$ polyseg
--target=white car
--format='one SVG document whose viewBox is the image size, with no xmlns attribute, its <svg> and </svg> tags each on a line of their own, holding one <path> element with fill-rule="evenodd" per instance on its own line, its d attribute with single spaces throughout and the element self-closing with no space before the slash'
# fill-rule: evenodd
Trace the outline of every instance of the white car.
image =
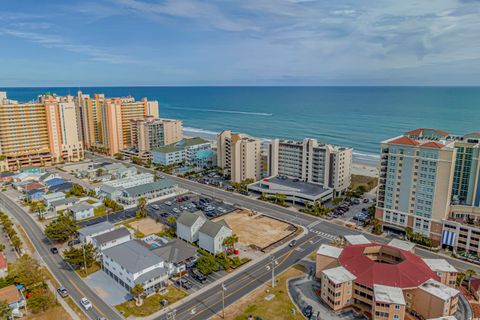
<svg viewBox="0 0 480 320">
<path fill-rule="evenodd" d="M 173 205 L 172 204 L 172 202 L 170 201 L 166 201 L 165 204 L 169 206 Z"/>
<path fill-rule="evenodd" d="M 81 304 L 84 309 L 87 310 L 91 309 L 93 307 L 90 301 L 85 297 L 83 297 L 80 301 Z"/>
</svg>

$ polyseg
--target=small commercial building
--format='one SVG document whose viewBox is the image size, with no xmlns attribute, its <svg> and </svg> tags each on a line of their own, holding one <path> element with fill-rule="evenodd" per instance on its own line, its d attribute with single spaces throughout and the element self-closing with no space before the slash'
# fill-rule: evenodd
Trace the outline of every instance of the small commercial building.
<svg viewBox="0 0 480 320">
<path fill-rule="evenodd" d="M 154 175 L 150 173 L 142 173 L 140 174 L 130 175 L 122 178 L 108 181 L 103 184 L 105 185 L 117 188 L 121 187 L 124 188 L 128 188 L 149 183 L 154 182 Z"/>
<path fill-rule="evenodd" d="M 323 203 L 333 198 L 333 189 L 329 188 L 325 188 L 320 185 L 301 181 L 297 179 L 292 179 L 281 176 L 266 178 L 254 183 L 248 185 L 248 190 L 260 194 L 265 194 L 268 196 L 274 196 L 277 194 L 281 194 L 286 196 L 286 200 L 295 203 L 311 203 L 318 202 Z"/>
<path fill-rule="evenodd" d="M 92 242 L 92 238 L 99 235 L 112 231 L 116 228 L 115 227 L 111 222 L 102 222 L 100 223 L 94 224 L 90 226 L 85 227 L 78 230 L 78 235 L 79 233 L 78 239 L 84 243 L 88 243 Z"/>
<path fill-rule="evenodd" d="M 88 218 L 92 218 L 94 215 L 94 208 L 93 206 L 86 203 L 78 203 L 68 208 L 68 210 L 72 215 L 73 219 L 77 221 L 83 220 Z"/>
</svg>

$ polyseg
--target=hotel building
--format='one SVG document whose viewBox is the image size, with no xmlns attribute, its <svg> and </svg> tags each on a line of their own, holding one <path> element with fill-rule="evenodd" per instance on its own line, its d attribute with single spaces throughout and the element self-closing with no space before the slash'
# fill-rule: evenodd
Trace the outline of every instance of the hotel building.
<svg viewBox="0 0 480 320">
<path fill-rule="evenodd" d="M 227 129 L 217 136 L 217 165 L 224 170 L 224 173 L 230 175 L 232 182 L 240 182 L 248 179 L 252 179 L 256 181 L 260 179 L 262 167 L 261 140 L 252 138 L 240 133 L 233 133 Z"/>
<path fill-rule="evenodd" d="M 78 161 L 84 158 L 83 145 L 78 135 L 78 127 L 76 110 L 72 96 L 59 97 L 52 95 L 39 96 L 38 102 L 30 103 L 19 103 L 15 101 L 6 99 L 6 94 L 2 93 L 0 108 L 0 154 L 2 158 L 0 165 L 2 170 L 15 170 L 21 167 L 33 165 L 38 166 L 49 165 L 66 161 Z"/>
<path fill-rule="evenodd" d="M 362 243 L 360 244 L 348 244 L 343 247 L 335 247 L 322 244 L 317 252 L 316 263 L 316 276 L 321 284 L 320 299 L 333 310 L 337 311 L 354 306 L 372 315 L 372 319 L 391 319 L 401 320 L 407 318 L 405 313 L 413 311 L 427 319 L 454 315 L 457 311 L 459 291 L 453 288 L 457 272 L 445 259 L 433 259 L 423 260 L 412 252 L 392 243 L 387 245 L 375 243 Z"/>
<path fill-rule="evenodd" d="M 134 97 L 111 98 L 107 98 L 102 94 L 95 94 L 92 99 L 90 96 L 79 91 L 76 98 L 77 112 L 80 119 L 79 123 L 81 127 L 80 135 L 84 142 L 86 148 L 90 149 L 110 155 L 120 152 L 124 148 L 131 147 L 132 137 L 130 120 L 141 118 L 148 115 L 159 118 L 158 101 L 149 101 L 145 98 L 140 101 L 135 101 Z"/>
<path fill-rule="evenodd" d="M 317 140 L 308 138 L 301 141 L 283 140 L 275 139 L 269 144 L 268 158 L 269 176 L 282 176 L 320 185 L 324 187 L 333 188 L 337 196 L 347 190 L 350 184 L 351 178 L 352 148 L 342 147 L 325 144 L 319 144 Z"/>
</svg>

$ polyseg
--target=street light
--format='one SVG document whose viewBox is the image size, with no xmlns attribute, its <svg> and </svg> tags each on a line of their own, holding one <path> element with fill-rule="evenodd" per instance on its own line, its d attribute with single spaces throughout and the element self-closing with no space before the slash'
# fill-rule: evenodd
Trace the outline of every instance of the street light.
<svg viewBox="0 0 480 320">
<path fill-rule="evenodd" d="M 279 264 L 277 260 L 276 260 L 274 256 L 271 256 L 270 258 L 270 262 L 267 263 L 266 269 L 270 271 L 271 269 L 272 275 L 272 288 L 276 287 L 275 286 L 275 272 L 274 274 L 275 266 L 277 266 Z"/>
<path fill-rule="evenodd" d="M 176 314 L 176 309 L 174 309 L 170 311 L 167 314 L 167 320 L 175 320 Z"/>
<path fill-rule="evenodd" d="M 222 318 L 225 319 L 225 292 L 227 289 L 224 284 L 224 283 L 221 284 L 222 294 Z"/>
</svg>

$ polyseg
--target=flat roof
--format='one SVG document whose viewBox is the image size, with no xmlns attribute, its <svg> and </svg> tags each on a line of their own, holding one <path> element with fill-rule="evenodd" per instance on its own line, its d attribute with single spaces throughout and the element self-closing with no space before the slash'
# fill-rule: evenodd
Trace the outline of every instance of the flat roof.
<svg viewBox="0 0 480 320">
<path fill-rule="evenodd" d="M 375 283 L 374 288 L 374 292 L 375 300 L 376 302 L 391 303 L 403 305 L 406 305 L 402 289 L 395 287 L 380 285 L 376 285 Z"/>
<path fill-rule="evenodd" d="M 105 221 L 100 223 L 95 224 L 79 229 L 78 232 L 85 236 L 88 236 L 93 234 L 97 234 L 103 232 L 105 232 L 114 228 L 114 226 L 111 222 Z"/>
<path fill-rule="evenodd" d="M 430 320 L 457 320 L 459 319 L 454 316 L 444 316 L 443 317 L 433 318 L 428 319 Z"/>
<path fill-rule="evenodd" d="M 415 248 L 415 244 L 411 242 L 397 239 L 393 239 L 387 244 L 390 246 L 398 248 L 403 250 L 410 251 L 414 248 Z"/>
<path fill-rule="evenodd" d="M 440 272 L 457 272 L 457 268 L 456 270 L 447 260 L 443 259 L 423 259 L 423 260 L 433 271 Z"/>
<path fill-rule="evenodd" d="M 431 279 L 429 279 L 420 286 L 418 287 L 421 289 L 445 301 L 455 296 L 459 293 L 459 291 L 455 289 L 445 285 L 435 280 Z"/>
<path fill-rule="evenodd" d="M 127 194 L 132 197 L 141 196 L 148 192 L 160 190 L 172 187 L 176 185 L 175 183 L 170 180 L 164 179 L 161 180 L 144 184 L 124 189 L 123 192 Z"/>
<path fill-rule="evenodd" d="M 348 243 L 349 242 L 351 244 L 367 244 L 372 243 L 363 235 L 345 235 L 344 237 Z"/>
<path fill-rule="evenodd" d="M 317 251 L 317 255 L 318 254 L 334 258 L 338 258 L 340 255 L 343 249 L 341 248 L 336 247 L 324 244 L 322 244 Z"/>
<path fill-rule="evenodd" d="M 210 142 L 200 137 L 194 137 L 192 138 L 186 138 L 176 143 L 160 147 L 155 148 L 152 150 L 158 152 L 163 153 L 169 153 L 181 151 L 188 147 L 208 143 Z"/>
<path fill-rule="evenodd" d="M 276 176 L 274 177 L 266 178 L 259 181 L 251 185 L 261 189 L 261 184 L 267 184 L 273 187 L 275 185 L 290 189 L 290 192 L 295 192 L 307 195 L 313 196 L 317 196 L 322 194 L 332 189 L 326 188 L 320 185 L 306 182 L 297 179 L 293 179 L 281 176 Z M 288 192 L 289 190 L 282 189 L 278 192 Z M 273 188 L 268 189 L 272 191 L 276 190 Z"/>
<path fill-rule="evenodd" d="M 340 284 L 348 281 L 352 281 L 356 279 L 355 275 L 354 275 L 348 271 L 348 270 L 341 266 L 340 266 L 338 267 L 337 267 L 325 270 L 323 272 L 330 280 L 336 284 Z"/>
</svg>

